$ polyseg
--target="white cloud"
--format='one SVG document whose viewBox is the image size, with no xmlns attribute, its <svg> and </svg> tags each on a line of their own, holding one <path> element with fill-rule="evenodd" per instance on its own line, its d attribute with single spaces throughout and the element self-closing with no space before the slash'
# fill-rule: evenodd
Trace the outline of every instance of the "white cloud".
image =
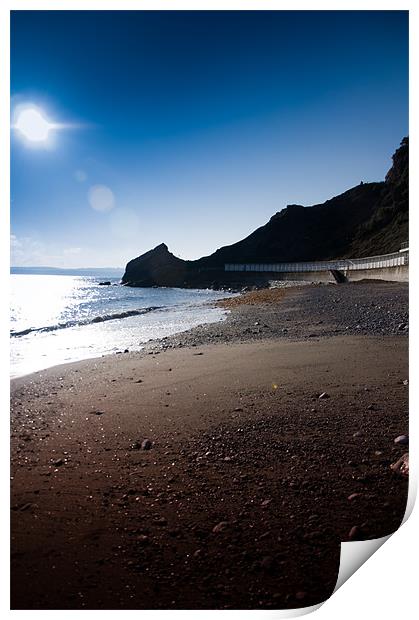
<svg viewBox="0 0 419 620">
<path fill-rule="evenodd" d="M 81 253 L 82 249 L 79 247 L 72 247 L 68 248 L 65 248 L 63 251 L 63 255 L 67 256 L 70 255 L 77 255 Z"/>
<path fill-rule="evenodd" d="M 53 244 L 47 245 L 37 239 L 26 236 L 21 238 L 11 233 L 10 238 L 10 262 L 11 266 L 43 266 L 66 267 L 75 267 L 84 253 L 81 247 L 67 247 L 62 249 Z"/>
<path fill-rule="evenodd" d="M 47 258 L 44 244 L 30 237 L 23 237 L 19 238 L 12 234 L 10 237 L 11 265 L 17 266 L 36 265 L 40 265 L 45 264 L 44 260 Z"/>
</svg>

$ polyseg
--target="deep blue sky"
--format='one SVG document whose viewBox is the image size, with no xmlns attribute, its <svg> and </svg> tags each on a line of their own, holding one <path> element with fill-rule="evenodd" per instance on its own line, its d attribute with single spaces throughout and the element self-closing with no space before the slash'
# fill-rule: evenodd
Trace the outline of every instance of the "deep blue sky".
<svg viewBox="0 0 419 620">
<path fill-rule="evenodd" d="M 403 11 L 217 12 L 14 11 L 11 22 L 11 78 L 12 112 L 21 104 L 35 104 L 50 121 L 74 125 L 53 132 L 53 147 L 32 149 L 12 130 L 11 228 L 14 265 L 89 266 L 123 266 L 131 258 L 164 241 L 177 256 L 196 259 L 245 236 L 291 202 L 308 205 L 321 202 L 361 182 L 382 180 L 391 163 L 391 155 L 408 129 L 408 13 Z M 114 207 L 106 213 L 93 209 L 88 199 L 90 187 L 103 184 L 114 193 Z"/>
</svg>

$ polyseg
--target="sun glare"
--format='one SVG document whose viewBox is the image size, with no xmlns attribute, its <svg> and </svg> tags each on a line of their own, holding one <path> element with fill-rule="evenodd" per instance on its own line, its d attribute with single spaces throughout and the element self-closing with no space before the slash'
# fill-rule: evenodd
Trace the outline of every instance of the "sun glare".
<svg viewBox="0 0 419 620">
<path fill-rule="evenodd" d="M 17 106 L 14 112 L 14 120 L 12 127 L 22 139 L 26 142 L 27 146 L 50 148 L 54 146 L 54 135 L 57 130 L 74 128 L 79 126 L 74 124 L 51 122 L 44 110 L 30 103 Z"/>
<path fill-rule="evenodd" d="M 18 115 L 17 121 L 14 126 L 24 137 L 33 142 L 45 142 L 48 138 L 50 130 L 53 128 L 53 124 L 49 123 L 41 111 L 35 108 L 29 108 L 20 112 Z"/>
</svg>

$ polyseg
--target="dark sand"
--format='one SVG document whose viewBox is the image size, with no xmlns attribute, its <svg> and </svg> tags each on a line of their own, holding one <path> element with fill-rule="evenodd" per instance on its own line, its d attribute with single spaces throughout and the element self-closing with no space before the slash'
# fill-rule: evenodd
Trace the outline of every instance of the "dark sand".
<svg viewBox="0 0 419 620">
<path fill-rule="evenodd" d="M 54 368 L 12 381 L 12 609 L 54 609 L 283 608 L 307 606 L 324 600 L 332 593 L 339 570 L 340 540 L 373 538 L 395 532 L 403 517 L 407 495 L 407 481 L 393 473 L 389 467 L 407 448 L 394 444 L 394 438 L 408 431 L 407 340 L 407 286 L 400 284 L 369 283 L 249 294 L 244 305 L 233 302 L 232 313 L 224 323 L 202 327 L 149 346 L 145 353 L 126 353 Z M 149 451 L 139 448 L 146 437 L 154 443 Z M 317 398 L 324 391 L 330 398 Z"/>
</svg>

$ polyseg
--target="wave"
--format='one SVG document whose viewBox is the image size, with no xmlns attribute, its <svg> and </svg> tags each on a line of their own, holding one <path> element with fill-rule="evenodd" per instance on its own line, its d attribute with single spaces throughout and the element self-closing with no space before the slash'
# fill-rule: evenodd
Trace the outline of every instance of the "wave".
<svg viewBox="0 0 419 620">
<path fill-rule="evenodd" d="M 11 330 L 10 335 L 13 337 L 21 337 L 36 332 L 49 332 L 72 327 L 88 325 L 113 320 L 126 318 L 146 314 L 150 312 L 163 309 L 165 306 L 152 306 L 144 308 L 124 311 L 108 314 L 98 316 L 84 320 L 73 320 L 53 325 L 34 328 L 29 328 L 19 331 Z"/>
</svg>

